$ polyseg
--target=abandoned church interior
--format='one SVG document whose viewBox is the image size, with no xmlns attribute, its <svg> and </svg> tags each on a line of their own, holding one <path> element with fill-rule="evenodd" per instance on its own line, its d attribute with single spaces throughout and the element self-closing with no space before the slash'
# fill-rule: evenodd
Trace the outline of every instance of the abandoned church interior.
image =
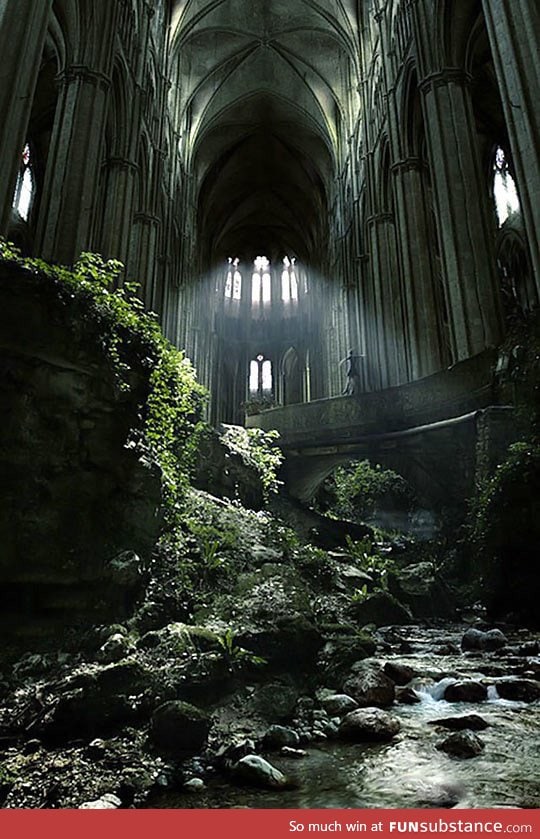
<svg viewBox="0 0 540 839">
<path fill-rule="evenodd" d="M 9 639 L 0 723 L 0 796 L 7 807 L 107 806 L 184 806 L 199 781 L 205 807 L 217 806 L 211 780 L 219 772 L 236 780 L 228 806 L 324 806 L 306 769 L 296 787 L 264 767 L 272 748 L 301 752 L 310 742 L 393 740 L 401 723 L 352 717 L 414 696 L 418 661 L 387 662 L 374 700 L 355 662 L 415 652 L 403 632 L 428 620 L 422 642 L 435 656 L 429 620 L 444 619 L 437 656 L 462 655 L 455 634 L 503 701 L 539 702 L 539 640 L 522 627 L 538 627 L 540 576 L 534 556 L 540 532 L 540 62 L 540 7 L 532 0 L 0 0 L 0 371 L 4 423 L 0 433 L 2 630 Z M 415 503 L 397 511 L 359 512 L 351 476 L 360 462 L 380 484 L 383 473 L 408 486 Z M 436 790 L 427 805 L 407 788 L 381 793 L 384 758 L 363 789 L 329 798 L 338 806 L 437 806 L 446 793 Z M 503 801 L 496 784 L 476 806 L 540 806 L 540 789 L 526 779 L 525 759 Z M 51 706 L 19 705 L 39 679 L 52 682 L 66 626 L 84 640 L 67 642 Z M 224 724 L 234 692 L 266 748 L 255 752 Z M 440 674 L 460 672 L 452 701 L 474 704 L 486 688 L 453 661 Z M 476 734 L 466 742 L 433 750 L 435 764 L 453 754 L 485 762 Z M 56 748 L 70 753 L 75 775 L 60 782 L 51 756 Z M 467 628 L 457 622 L 484 594 L 482 621 Z M 29 735 L 33 744 L 19 780 L 13 766 Z M 166 772 L 145 744 L 149 724 L 156 752 L 168 754 Z M 75 756 L 71 739 L 99 743 Z M 510 768 L 514 740 L 524 731 L 505 733 Z M 273 799 L 251 798 L 244 790 L 259 786 Z M 93 664 L 83 678 L 80 648 Z M 128 744 L 122 725 L 138 730 Z M 270 440 L 261 456 L 249 449 Z M 301 686 L 290 673 L 307 672 Z"/>
</svg>

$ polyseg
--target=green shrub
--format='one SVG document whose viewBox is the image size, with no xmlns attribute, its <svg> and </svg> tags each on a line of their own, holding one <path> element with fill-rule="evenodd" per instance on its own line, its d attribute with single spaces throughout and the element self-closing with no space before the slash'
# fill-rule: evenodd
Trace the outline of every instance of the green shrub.
<svg viewBox="0 0 540 839">
<path fill-rule="evenodd" d="M 345 467 L 338 467 L 335 471 L 323 484 L 317 494 L 316 503 L 321 512 L 326 512 L 337 517 L 354 521 L 369 518 L 379 510 L 395 510 L 408 513 L 414 504 L 414 493 L 405 480 L 399 475 L 391 470 L 386 470 L 378 466 L 372 467 L 368 460 L 354 462 Z"/>
</svg>

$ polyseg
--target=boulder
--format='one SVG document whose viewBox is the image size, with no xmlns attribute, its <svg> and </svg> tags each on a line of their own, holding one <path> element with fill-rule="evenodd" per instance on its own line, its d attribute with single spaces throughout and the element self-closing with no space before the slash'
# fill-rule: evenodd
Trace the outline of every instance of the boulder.
<svg viewBox="0 0 540 839">
<path fill-rule="evenodd" d="M 417 675 L 417 671 L 406 665 L 395 662 L 386 662 L 384 666 L 384 673 L 397 685 L 403 686 L 407 684 Z"/>
<path fill-rule="evenodd" d="M 350 712 L 358 708 L 358 703 L 351 697 L 345 694 L 334 694 L 326 697 L 322 702 L 323 708 L 330 717 L 341 717 Z"/>
<path fill-rule="evenodd" d="M 151 722 L 151 736 L 156 745 L 168 751 L 197 752 L 204 747 L 212 724 L 212 718 L 204 711 L 188 703 L 176 700 L 167 702 L 162 705 L 154 712 Z"/>
<path fill-rule="evenodd" d="M 336 686 L 341 683 L 349 672 L 352 665 L 356 662 L 373 655 L 376 649 L 376 644 L 371 635 L 362 632 L 351 635 L 334 637 L 326 643 L 320 653 L 318 664 L 327 683 Z"/>
<path fill-rule="evenodd" d="M 377 708 L 365 708 L 352 711 L 343 718 L 339 726 L 338 735 L 341 739 L 357 742 L 387 742 L 393 739 L 400 731 L 400 725 L 399 720 L 384 711 Z"/>
<path fill-rule="evenodd" d="M 260 626 L 251 630 L 241 631 L 236 637 L 237 644 L 242 647 L 272 663 L 278 663 L 286 668 L 308 670 L 315 666 L 318 654 L 323 642 L 322 636 L 312 621 L 304 614 L 279 615 L 265 622 L 266 626 Z"/>
<path fill-rule="evenodd" d="M 446 738 L 438 743 L 436 748 L 447 753 L 455 757 L 468 758 L 476 757 L 484 750 L 485 746 L 481 739 L 476 735 L 469 731 L 460 731 L 450 735 Z"/>
<path fill-rule="evenodd" d="M 478 682 L 472 681 L 458 681 L 447 686 L 444 693 L 444 699 L 448 702 L 478 702 L 486 700 L 488 694 L 486 686 Z"/>
<path fill-rule="evenodd" d="M 80 805 L 78 809 L 117 809 L 121 807 L 122 803 L 120 799 L 115 794 L 106 793 L 98 799 L 86 802 Z"/>
<path fill-rule="evenodd" d="M 256 715 L 261 717 L 266 721 L 270 723 L 280 723 L 285 722 L 292 718 L 299 696 L 298 689 L 292 685 L 279 682 L 272 682 L 261 686 L 255 691 L 249 702 L 249 703 Z"/>
<path fill-rule="evenodd" d="M 350 613 L 361 626 L 372 624 L 376 626 L 385 626 L 399 624 L 408 624 L 412 622 L 412 616 L 410 610 L 405 606 L 401 604 L 397 598 L 390 593 L 385 591 L 378 591 L 369 595 L 363 600 L 353 603 L 350 608 Z"/>
<path fill-rule="evenodd" d="M 488 631 L 484 631 L 470 627 L 465 633 L 461 642 L 461 647 L 463 651 L 493 651 L 505 647 L 508 643 L 506 636 L 498 629 L 492 629 Z"/>
<path fill-rule="evenodd" d="M 393 682 L 381 669 L 371 665 L 366 665 L 360 662 L 354 669 L 353 673 L 346 681 L 343 686 L 343 692 L 353 698 L 360 708 L 372 706 L 385 707 L 392 705 L 395 698 L 395 687 Z"/>
<path fill-rule="evenodd" d="M 481 716 L 474 714 L 470 714 L 457 717 L 456 716 L 430 720 L 427 724 L 446 728 L 454 731 L 471 730 L 478 731 L 486 729 L 489 725 Z"/>
<path fill-rule="evenodd" d="M 266 732 L 263 739 L 263 744 L 266 749 L 279 749 L 285 746 L 292 747 L 298 746 L 300 741 L 298 733 L 293 729 L 278 725 L 272 725 Z"/>
<path fill-rule="evenodd" d="M 401 704 L 409 704 L 407 705 L 417 704 L 422 701 L 420 697 L 417 692 L 413 689 L 409 687 L 398 687 L 396 690 L 396 701 Z"/>
<path fill-rule="evenodd" d="M 119 634 L 114 634 L 105 642 L 99 650 L 97 656 L 98 660 L 106 664 L 115 663 L 128 656 L 134 649 L 133 645 L 129 639 L 123 635 Z"/>
<path fill-rule="evenodd" d="M 389 590 L 398 600 L 411 610 L 414 616 L 421 619 L 434 617 L 441 618 L 452 618 L 455 611 L 454 599 L 448 587 L 438 573 L 433 563 L 426 561 L 407 566 L 389 575 Z"/>
<path fill-rule="evenodd" d="M 240 759 L 234 768 L 234 775 L 240 782 L 259 787 L 275 789 L 283 789 L 291 785 L 283 773 L 262 757 L 255 755 L 249 755 Z"/>
<path fill-rule="evenodd" d="M 530 679 L 517 679 L 509 677 L 501 679 L 496 682 L 496 688 L 499 695 L 502 699 L 527 702 L 532 702 L 540 699 L 540 682 Z"/>
</svg>

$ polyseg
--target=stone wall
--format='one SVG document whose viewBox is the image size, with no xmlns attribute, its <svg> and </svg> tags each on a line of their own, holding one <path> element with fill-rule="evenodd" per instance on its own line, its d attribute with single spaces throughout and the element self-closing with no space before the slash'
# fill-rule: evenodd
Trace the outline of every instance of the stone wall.
<svg viewBox="0 0 540 839">
<path fill-rule="evenodd" d="M 138 407 L 147 393 L 144 375 L 133 379 L 129 393 L 121 392 L 104 349 L 99 345 L 97 325 L 77 301 L 66 299 L 52 281 L 18 268 L 0 265 L 0 387 L 2 410 L 0 429 L 0 479 L 3 501 L 0 511 L 0 576 L 2 595 L 2 623 L 11 628 L 32 619 L 79 621 L 122 614 L 143 578 L 143 562 L 148 559 L 159 532 L 160 482 L 157 471 L 126 446 L 132 426 L 137 424 Z"/>
</svg>

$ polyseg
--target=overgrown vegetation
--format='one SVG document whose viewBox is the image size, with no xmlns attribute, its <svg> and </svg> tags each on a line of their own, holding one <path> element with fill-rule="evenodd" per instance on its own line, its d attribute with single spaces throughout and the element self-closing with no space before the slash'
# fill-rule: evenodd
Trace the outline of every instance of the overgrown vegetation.
<svg viewBox="0 0 540 839">
<path fill-rule="evenodd" d="M 228 426 L 222 436 L 222 441 L 231 451 L 240 456 L 242 460 L 246 465 L 255 469 L 258 473 L 266 496 L 270 493 L 276 493 L 282 483 L 278 478 L 278 473 L 283 461 L 283 455 L 276 442 L 280 434 L 276 431 L 270 431 L 266 432 L 261 429 L 245 429 L 238 426 Z"/>
<path fill-rule="evenodd" d="M 415 501 L 414 493 L 408 483 L 399 475 L 391 470 L 383 469 L 379 466 L 373 467 L 368 460 L 353 462 L 345 467 L 338 467 L 331 476 L 325 480 L 316 497 L 316 506 L 322 512 L 336 517 L 353 521 L 368 520 L 381 510 L 390 511 L 407 515 L 411 510 Z"/>
<path fill-rule="evenodd" d="M 515 612 L 521 617 L 538 622 L 537 595 L 540 578 L 535 551 L 540 539 L 540 443 L 522 441 L 510 446 L 507 459 L 498 467 L 493 476 L 480 487 L 471 507 L 468 524 L 468 553 L 474 557 L 476 571 L 481 575 L 479 589 L 493 614 L 501 617 L 507 609 Z"/>
<path fill-rule="evenodd" d="M 124 268 L 120 262 L 113 260 L 105 261 L 100 255 L 84 253 L 72 268 L 50 264 L 40 259 L 24 258 L 16 247 L 0 238 L 0 259 L 36 273 L 50 282 L 60 300 L 71 305 L 80 304 L 78 315 L 97 331 L 97 339 L 109 359 L 119 391 L 129 393 L 143 370 L 148 377 L 145 402 L 141 406 L 141 427 L 134 431 L 129 445 L 160 466 L 162 477 L 166 516 L 173 521 L 177 512 L 177 506 L 184 493 L 200 434 L 202 410 L 206 396 L 204 388 L 197 382 L 195 372 L 189 360 L 163 336 L 156 314 L 145 311 L 138 284 L 129 282 L 117 287 Z"/>
</svg>

